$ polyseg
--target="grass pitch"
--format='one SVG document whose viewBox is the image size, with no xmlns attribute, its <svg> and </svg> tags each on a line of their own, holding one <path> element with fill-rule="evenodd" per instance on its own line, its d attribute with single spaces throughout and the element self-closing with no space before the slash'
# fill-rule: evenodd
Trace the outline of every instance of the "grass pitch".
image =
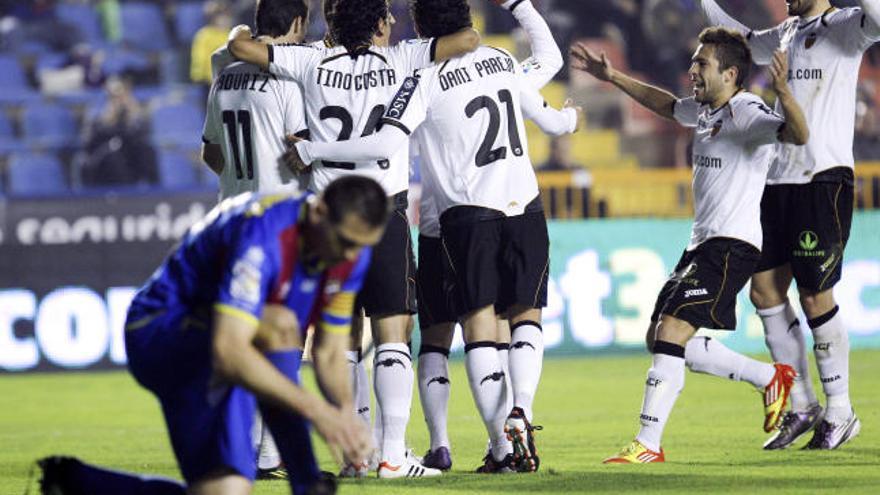
<svg viewBox="0 0 880 495">
<path fill-rule="evenodd" d="M 386 494 L 403 493 L 617 493 L 621 492 L 680 493 L 810 493 L 833 490 L 837 493 L 880 493 L 880 351 L 854 351 L 851 360 L 851 393 L 863 426 L 860 436 L 837 452 L 810 452 L 793 449 L 780 452 L 763 452 L 762 411 L 757 394 L 747 385 L 690 373 L 665 433 L 666 464 L 639 466 L 605 466 L 599 462 L 631 440 L 636 431 L 645 373 L 650 363 L 647 355 L 547 360 L 535 408 L 536 422 L 544 426 L 537 439 L 542 462 L 540 473 L 533 475 L 490 476 L 470 474 L 482 457 L 486 436 L 471 399 L 462 362 L 451 364 L 453 389 L 449 418 L 454 464 L 452 472 L 438 479 L 382 482 L 373 478 L 361 481 L 343 481 L 340 493 Z M 5 406 L 0 412 L 0 494 L 24 494 L 34 459 L 51 454 L 75 455 L 87 461 L 119 469 L 179 478 L 156 401 L 124 372 L 6 376 L 0 378 L 0 395 Z M 407 441 L 421 454 L 427 446 L 427 433 L 416 398 Z M 257 482 L 254 494 L 289 494 L 285 482 Z M 319 452 L 324 469 L 334 469 L 322 444 Z"/>
</svg>

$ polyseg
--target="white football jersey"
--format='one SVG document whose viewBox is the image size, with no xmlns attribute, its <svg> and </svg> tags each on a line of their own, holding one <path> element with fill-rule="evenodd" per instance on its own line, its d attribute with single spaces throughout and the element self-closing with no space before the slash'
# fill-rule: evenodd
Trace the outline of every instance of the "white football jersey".
<svg viewBox="0 0 880 495">
<path fill-rule="evenodd" d="M 440 214 L 454 205 L 471 205 L 495 209 L 509 216 L 522 214 L 527 204 L 538 195 L 538 185 L 529 157 L 520 101 L 521 67 L 509 53 L 492 47 L 482 46 L 474 52 L 422 71 L 418 79 L 407 80 L 390 105 L 383 123 L 399 127 L 406 132 L 418 128 L 423 178 L 427 179 L 436 211 Z"/>
<path fill-rule="evenodd" d="M 866 49 L 879 39 L 868 35 L 865 29 L 866 18 L 860 8 L 844 8 L 806 20 L 791 18 L 775 28 L 751 33 L 749 39 L 756 63 L 769 65 L 774 50 L 781 48 L 789 50 L 789 84 L 806 117 L 810 132 L 810 139 L 804 147 L 780 143 L 768 177 L 768 184 L 809 183 L 814 175 L 834 167 L 854 167 L 853 146 L 856 106 L 856 91 L 861 60 Z"/>
<path fill-rule="evenodd" d="M 220 177 L 220 196 L 222 200 L 249 191 L 265 193 L 298 193 L 305 190 L 307 179 L 294 173 L 279 163 L 279 158 L 286 149 L 284 135 L 299 133 L 306 128 L 302 94 L 299 86 L 296 82 L 278 77 L 253 65 L 242 62 L 235 62 L 220 70 L 212 85 L 209 97 L 203 140 L 208 143 L 221 145 L 225 164 Z"/>
<path fill-rule="evenodd" d="M 695 206 L 694 222 L 688 250 L 692 250 L 706 240 L 717 237 L 735 238 L 750 243 L 760 250 L 762 246 L 762 230 L 760 220 L 760 206 L 765 182 L 780 130 L 785 121 L 756 95 L 741 90 L 725 105 L 713 111 L 708 106 L 697 103 L 693 97 L 676 101 L 674 112 L 675 120 L 687 127 L 696 127 L 693 142 L 693 187 Z"/>
<path fill-rule="evenodd" d="M 277 46 L 270 50 L 270 72 L 289 78 L 302 83 L 311 140 L 315 142 L 336 142 L 374 134 L 387 105 L 404 79 L 417 70 L 432 65 L 435 39 L 405 41 L 390 47 L 373 46 L 363 55 L 352 57 L 344 47 Z M 310 190 L 320 192 L 332 181 L 341 176 L 354 173 L 371 177 L 381 184 L 390 196 L 408 189 L 409 173 L 409 157 L 408 148 L 404 147 L 389 160 L 356 163 L 327 161 L 312 164 Z"/>
</svg>

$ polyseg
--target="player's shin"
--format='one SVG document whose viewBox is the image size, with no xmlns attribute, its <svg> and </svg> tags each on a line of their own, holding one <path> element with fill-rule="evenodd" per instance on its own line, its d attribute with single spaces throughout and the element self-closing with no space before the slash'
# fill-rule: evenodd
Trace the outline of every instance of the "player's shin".
<svg viewBox="0 0 880 495">
<path fill-rule="evenodd" d="M 450 447 L 447 431 L 447 417 L 450 392 L 450 385 L 448 366 L 449 349 L 422 344 L 419 353 L 418 378 L 420 400 L 430 435 L 430 450 L 433 451 L 441 447 Z"/>
<path fill-rule="evenodd" d="M 839 312 L 839 307 L 835 306 L 832 310 L 825 314 L 809 320 L 808 323 L 813 332 L 814 340 L 814 352 L 823 388 L 827 398 L 827 411 L 825 417 L 826 421 L 833 423 L 840 423 L 846 421 L 852 414 L 852 408 L 849 395 L 849 344 L 848 335 Z"/>
<path fill-rule="evenodd" d="M 541 323 L 529 320 L 522 320 L 511 325 L 512 335 L 509 354 L 509 364 L 514 400 L 514 407 L 521 407 L 528 421 L 532 421 L 532 405 L 539 382 L 542 368 L 544 347 Z"/>
<path fill-rule="evenodd" d="M 404 343 L 388 343 L 377 346 L 374 365 L 375 387 L 376 398 L 381 410 L 383 433 L 381 448 L 383 461 L 396 465 L 404 463 L 406 457 L 405 436 L 412 398 L 413 372 L 409 347 Z"/>
<path fill-rule="evenodd" d="M 695 337 L 690 340 L 685 348 L 685 361 L 688 368 L 694 372 L 708 374 L 737 381 L 744 381 L 756 387 L 762 389 L 770 383 L 774 376 L 776 370 L 772 364 L 761 362 L 753 359 L 729 349 L 717 340 L 707 337 Z"/>
<path fill-rule="evenodd" d="M 179 482 L 158 477 L 144 476 L 101 468 L 84 463 L 75 458 L 63 457 L 50 457 L 39 460 L 38 464 L 43 473 L 40 484 L 42 493 L 85 493 L 97 495 L 134 494 L 183 495 L 187 493 L 186 487 Z"/>
<path fill-rule="evenodd" d="M 309 422 L 302 417 L 287 410 L 264 404 L 259 404 L 264 420 L 271 430 L 282 459 L 288 472 L 288 480 L 294 494 L 305 494 L 312 485 L 320 479 L 321 473 L 314 455 L 311 442 Z M 266 357 L 282 374 L 295 383 L 299 383 L 299 370 L 302 358 L 302 350 L 279 350 L 267 352 Z"/>
<path fill-rule="evenodd" d="M 506 409 L 504 371 L 503 373 L 494 341 L 479 341 L 468 343 L 465 348 L 465 362 L 469 383 L 475 403 L 489 435 L 491 443 L 492 457 L 497 460 L 504 459 L 506 455 L 512 453 L 512 446 L 503 431 L 505 420 L 509 411 Z"/>
<path fill-rule="evenodd" d="M 758 309 L 758 314 L 764 326 L 766 344 L 774 361 L 792 366 L 797 373 L 790 396 L 792 411 L 797 412 L 806 411 L 818 403 L 810 375 L 806 344 L 803 332 L 796 314 L 790 303 L 787 300 L 784 304 L 764 309 Z"/>
<path fill-rule="evenodd" d="M 684 385 L 685 377 L 685 349 L 679 345 L 659 340 L 655 344 L 652 365 L 647 374 L 643 403 L 640 414 L 641 427 L 636 438 L 639 442 L 651 451 L 660 452 L 662 435 L 673 407 Z"/>
</svg>

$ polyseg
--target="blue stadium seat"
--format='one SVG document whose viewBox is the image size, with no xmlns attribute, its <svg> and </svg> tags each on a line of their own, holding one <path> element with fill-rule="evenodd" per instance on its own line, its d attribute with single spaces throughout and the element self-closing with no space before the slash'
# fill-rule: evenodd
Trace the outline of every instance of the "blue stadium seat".
<svg viewBox="0 0 880 495">
<path fill-rule="evenodd" d="M 85 41 L 93 45 L 102 45 L 105 41 L 104 35 L 101 25 L 99 16 L 94 6 L 85 4 L 78 4 L 63 2 L 59 2 L 55 8 L 56 16 L 63 22 L 76 26 Z"/>
<path fill-rule="evenodd" d="M 162 51 L 170 48 L 169 37 L 161 9 L 157 4 L 138 2 L 127 2 L 121 4 L 122 41 L 135 48 L 156 51 Z"/>
<path fill-rule="evenodd" d="M 0 155 L 5 155 L 26 150 L 26 146 L 16 137 L 12 123 L 6 116 L 4 113 L 0 112 Z"/>
<path fill-rule="evenodd" d="M 9 182 L 8 189 L 9 195 L 42 195 L 63 194 L 68 190 L 61 162 L 55 157 L 51 155 L 22 153 L 13 155 L 10 159 L 8 170 L 8 176 Z"/>
<path fill-rule="evenodd" d="M 185 44 L 190 44 L 197 31 L 201 28 L 206 25 L 207 21 L 204 14 L 204 6 L 203 2 L 186 2 L 178 5 L 175 16 L 175 33 L 178 41 Z"/>
<path fill-rule="evenodd" d="M 150 65 L 150 60 L 145 54 L 130 50 L 119 48 L 115 48 L 106 50 L 106 56 L 101 69 L 108 75 L 117 75 L 128 70 L 142 70 L 147 69 Z"/>
<path fill-rule="evenodd" d="M 171 145 L 191 146 L 200 143 L 204 122 L 204 113 L 201 108 L 193 104 L 184 102 L 176 104 L 161 106 L 154 110 L 152 117 L 152 138 L 154 143 L 162 146 Z"/>
<path fill-rule="evenodd" d="M 39 102 L 28 105 L 25 109 L 23 115 L 23 136 L 28 144 L 38 146 L 59 147 L 72 144 L 78 138 L 78 131 L 76 121 L 71 110 L 64 106 L 52 103 Z"/>
<path fill-rule="evenodd" d="M 0 86 L 4 91 L 8 90 L 27 89 L 29 88 L 25 73 L 16 57 L 12 55 L 0 55 Z"/>
<path fill-rule="evenodd" d="M 158 155 L 159 180 L 160 185 L 166 188 L 191 188 L 199 186 L 198 170 L 194 165 L 187 153 L 177 150 L 159 150 Z"/>
</svg>

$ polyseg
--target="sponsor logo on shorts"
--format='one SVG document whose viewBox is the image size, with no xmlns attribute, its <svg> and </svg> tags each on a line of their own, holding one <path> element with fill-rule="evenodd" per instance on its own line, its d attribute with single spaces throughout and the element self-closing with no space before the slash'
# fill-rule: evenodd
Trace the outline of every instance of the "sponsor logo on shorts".
<svg viewBox="0 0 880 495">
<path fill-rule="evenodd" d="M 829 351 L 830 349 L 832 344 L 829 342 L 826 342 L 822 343 L 818 343 L 814 344 L 813 349 L 814 347 L 814 351 Z"/>
<path fill-rule="evenodd" d="M 797 257 L 823 257 L 827 254 L 825 250 L 815 250 L 819 242 L 819 237 L 814 231 L 806 230 L 800 233 L 798 237 L 798 245 L 800 249 L 795 249 L 792 254 Z"/>
<path fill-rule="evenodd" d="M 648 377 L 646 381 L 647 386 L 656 388 L 657 387 L 662 383 L 662 380 L 652 377 Z"/>
<path fill-rule="evenodd" d="M 704 288 L 701 288 L 697 289 L 692 289 L 685 291 L 684 296 L 686 298 L 701 296 L 705 296 L 708 295 L 708 290 Z"/>
</svg>

